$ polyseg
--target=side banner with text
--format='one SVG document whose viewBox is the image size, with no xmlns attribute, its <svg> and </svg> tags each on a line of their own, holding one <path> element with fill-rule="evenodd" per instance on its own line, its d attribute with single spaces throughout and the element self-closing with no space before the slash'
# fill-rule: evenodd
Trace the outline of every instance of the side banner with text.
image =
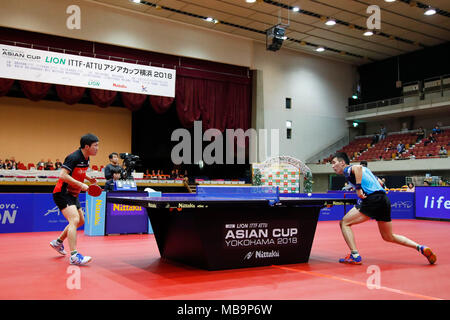
<svg viewBox="0 0 450 320">
<path fill-rule="evenodd" d="M 21 80 L 41 82 L 82 87 L 160 96 L 175 97 L 175 77 L 176 73 L 174 69 L 154 67 L 143 65 L 82 56 L 6 45 L 0 45 L 0 77 Z"/>
</svg>

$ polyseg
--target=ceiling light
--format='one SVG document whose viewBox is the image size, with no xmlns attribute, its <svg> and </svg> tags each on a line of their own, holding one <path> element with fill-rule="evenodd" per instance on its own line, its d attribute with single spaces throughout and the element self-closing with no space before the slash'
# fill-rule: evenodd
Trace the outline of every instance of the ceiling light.
<svg viewBox="0 0 450 320">
<path fill-rule="evenodd" d="M 326 25 L 331 26 L 335 25 L 336 23 L 337 22 L 333 19 L 328 19 L 325 23 Z"/>
<path fill-rule="evenodd" d="M 434 8 L 430 7 L 424 12 L 424 15 L 430 16 L 436 14 L 436 10 Z"/>
<path fill-rule="evenodd" d="M 140 3 L 142 1 L 140 0 L 132 0 L 132 2 L 136 3 Z"/>
<path fill-rule="evenodd" d="M 370 30 L 366 30 L 363 34 L 365 36 L 372 36 L 373 34 L 374 33 Z"/>
<path fill-rule="evenodd" d="M 246 0 L 247 3 L 252 3 L 256 2 L 256 0 Z"/>
<path fill-rule="evenodd" d="M 395 2 L 397 0 L 383 0 L 386 2 Z"/>
<path fill-rule="evenodd" d="M 298 7 L 294 7 L 292 10 L 295 12 L 299 12 L 300 10 L 300 8 Z"/>
<path fill-rule="evenodd" d="M 207 17 L 205 20 L 209 22 L 213 22 L 215 20 L 211 17 Z"/>
<path fill-rule="evenodd" d="M 319 47 L 315 50 L 318 52 L 322 52 L 325 51 L 325 48 L 321 47 Z"/>
</svg>

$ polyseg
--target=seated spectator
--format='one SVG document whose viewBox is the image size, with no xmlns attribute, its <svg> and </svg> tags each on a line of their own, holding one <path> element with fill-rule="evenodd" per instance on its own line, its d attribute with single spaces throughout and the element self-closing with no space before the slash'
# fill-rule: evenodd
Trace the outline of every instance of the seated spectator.
<svg viewBox="0 0 450 320">
<path fill-rule="evenodd" d="M 430 133 L 427 140 L 424 142 L 424 146 L 427 146 L 428 144 L 436 142 L 436 140 L 432 133 Z"/>
<path fill-rule="evenodd" d="M 56 159 L 55 164 L 55 170 L 59 170 L 62 166 L 62 164 L 59 159 Z"/>
<path fill-rule="evenodd" d="M 50 158 L 49 160 L 48 158 L 48 160 L 45 164 L 44 170 L 53 170 L 54 168 L 53 163 Z"/>
<path fill-rule="evenodd" d="M 6 159 L 4 164 L 4 168 L 7 170 L 16 170 L 16 166 L 15 165 L 11 160 L 7 159 Z"/>
<path fill-rule="evenodd" d="M 0 159 L 0 169 L 4 169 L 4 165 L 3 160 Z"/>
<path fill-rule="evenodd" d="M 347 191 L 353 191 L 354 189 L 351 185 L 346 182 L 345 183 L 342 189 L 340 190 Z"/>
<path fill-rule="evenodd" d="M 409 159 L 416 159 L 416 157 L 412 151 L 411 150 L 409 157 Z"/>
<path fill-rule="evenodd" d="M 437 125 L 432 129 L 432 133 L 434 134 L 438 134 L 442 133 L 442 129 L 440 129 L 439 125 Z"/>
<path fill-rule="evenodd" d="M 372 145 L 376 144 L 379 140 L 379 137 L 377 133 L 374 133 L 374 135 L 372 139 L 371 145 Z"/>
<path fill-rule="evenodd" d="M 119 180 L 121 177 L 122 172 L 122 168 L 120 167 L 115 167 L 111 168 L 110 172 L 112 175 L 112 179 L 106 181 L 104 189 L 106 191 L 114 191 L 114 189 L 115 181 Z"/>
<path fill-rule="evenodd" d="M 11 165 L 10 166 L 10 170 L 17 170 L 18 168 L 18 163 L 16 162 L 15 157 L 11 157 L 10 161 Z"/>
<path fill-rule="evenodd" d="M 394 148 L 393 144 L 391 143 L 393 142 L 389 142 L 388 146 L 383 150 L 386 152 L 390 151 L 388 150 L 393 150 Z"/>
<path fill-rule="evenodd" d="M 431 183 L 430 182 L 425 180 L 424 182 L 424 186 L 431 186 Z"/>
<path fill-rule="evenodd" d="M 44 170 L 45 166 L 45 164 L 44 159 L 41 159 L 37 164 L 36 166 L 37 170 Z"/>
<path fill-rule="evenodd" d="M 415 187 L 413 183 L 409 183 L 407 186 L 407 188 L 406 192 L 415 192 Z"/>
<path fill-rule="evenodd" d="M 447 151 L 444 146 L 441 146 L 438 155 L 439 153 L 439 156 L 443 157 L 447 157 Z"/>
<path fill-rule="evenodd" d="M 418 142 L 422 140 L 425 136 L 425 132 L 423 128 L 421 127 L 420 126 L 418 130 L 420 130 L 416 133 L 417 137 L 416 142 Z"/>
<path fill-rule="evenodd" d="M 398 154 L 400 154 L 404 152 L 405 150 L 405 146 L 402 142 L 401 140 L 397 146 L 397 150 Z"/>
</svg>

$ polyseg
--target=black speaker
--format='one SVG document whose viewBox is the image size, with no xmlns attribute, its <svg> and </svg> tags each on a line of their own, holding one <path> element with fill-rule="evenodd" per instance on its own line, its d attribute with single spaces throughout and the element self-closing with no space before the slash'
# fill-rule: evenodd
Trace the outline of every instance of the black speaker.
<svg viewBox="0 0 450 320">
<path fill-rule="evenodd" d="M 267 30 L 266 31 L 266 49 L 272 51 L 276 51 L 280 49 L 283 43 L 283 41 L 285 37 L 285 28 L 279 25 L 277 25 Z"/>
</svg>

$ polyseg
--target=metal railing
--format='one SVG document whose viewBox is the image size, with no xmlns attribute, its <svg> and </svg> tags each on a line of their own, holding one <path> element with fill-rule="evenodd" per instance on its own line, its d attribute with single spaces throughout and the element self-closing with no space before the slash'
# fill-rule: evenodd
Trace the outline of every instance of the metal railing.
<svg viewBox="0 0 450 320">
<path fill-rule="evenodd" d="M 427 94 L 435 93 L 439 91 L 442 98 L 444 96 L 444 92 L 450 90 L 450 74 L 442 75 L 441 76 L 414 81 L 403 84 L 403 94 L 402 96 L 374 101 L 350 106 L 347 106 L 347 112 L 353 112 L 384 107 L 401 104 L 405 102 L 405 99 L 412 98 L 417 98 L 417 100 L 424 100 Z"/>
</svg>

